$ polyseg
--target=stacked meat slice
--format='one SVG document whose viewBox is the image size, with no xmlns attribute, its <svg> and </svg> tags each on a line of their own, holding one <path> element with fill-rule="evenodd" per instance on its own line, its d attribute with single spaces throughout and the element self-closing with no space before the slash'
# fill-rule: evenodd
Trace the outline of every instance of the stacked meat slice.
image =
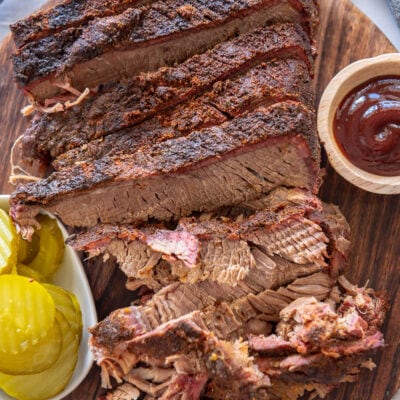
<svg viewBox="0 0 400 400">
<path fill-rule="evenodd" d="M 23 152 L 31 158 L 51 161 L 58 170 L 44 180 L 17 188 L 14 203 L 23 201 L 25 205 L 15 207 L 14 214 L 21 227 L 34 224 L 35 204 L 51 209 L 66 223 L 73 226 L 91 226 L 98 223 L 137 223 L 153 218 L 163 221 L 188 215 L 193 211 L 210 211 L 218 207 L 253 199 L 279 185 L 304 187 L 315 192 L 319 183 L 319 150 L 315 130 L 315 118 L 311 105 L 313 101 L 309 73 L 312 58 L 310 44 L 300 26 L 281 24 L 255 31 L 222 44 L 173 68 L 166 68 L 151 74 L 143 74 L 126 82 L 109 85 L 77 107 L 62 113 L 38 115 L 23 137 Z M 75 207 L 75 198 L 79 198 L 81 207 Z M 188 198 L 188 193 L 196 193 L 200 196 Z M 96 210 L 91 206 L 94 201 L 98 204 Z M 237 169 L 235 176 L 231 172 L 232 168 Z"/>
<path fill-rule="evenodd" d="M 329 268 L 342 269 L 337 260 L 345 260 L 348 255 L 348 239 L 349 229 L 339 211 L 322 204 L 316 197 L 300 189 L 276 189 L 269 195 L 255 202 L 244 203 L 234 208 L 222 209 L 195 217 L 181 219 L 173 231 L 159 224 L 147 224 L 141 227 L 126 225 L 99 225 L 68 241 L 74 248 L 95 254 L 106 253 L 115 256 L 122 269 L 131 280 L 130 286 L 144 282 L 152 288 L 163 286 L 164 280 L 172 281 L 177 280 L 193 283 L 200 281 L 209 280 L 233 286 L 255 274 L 259 274 L 260 283 L 279 287 L 290 274 L 319 272 L 327 268 L 327 259 L 332 258 Z M 331 220 L 337 220 L 340 230 L 333 231 Z M 346 243 L 339 248 L 335 243 L 340 240 Z M 253 207 L 262 207 L 258 212 Z"/>
<path fill-rule="evenodd" d="M 253 67 L 280 57 L 289 60 L 302 60 L 308 72 L 312 67 L 312 51 L 307 37 L 298 25 L 288 24 L 280 24 L 259 29 L 224 42 L 204 53 L 197 55 L 174 67 L 165 67 L 153 73 L 142 74 L 120 82 L 99 87 L 85 102 L 62 113 L 47 114 L 36 117 L 24 137 L 24 154 L 29 157 L 53 159 L 72 148 L 84 145 L 94 139 L 137 124 L 159 114 L 170 107 L 200 95 L 207 91 L 212 95 L 213 85 L 217 83 L 216 90 L 221 87 L 221 82 L 227 81 L 224 85 L 230 84 L 229 76 L 236 76 L 249 70 Z M 271 80 L 260 81 L 261 87 L 270 88 L 271 93 L 265 93 L 267 97 L 274 97 L 274 92 L 283 94 L 285 84 L 287 95 L 294 99 L 301 97 L 308 105 L 312 100 L 312 94 L 308 83 L 309 79 L 308 74 L 293 76 L 284 70 L 273 75 L 267 69 L 263 69 L 264 73 L 269 73 Z M 169 124 L 160 126 L 175 127 L 180 131 L 194 125 L 178 124 L 179 119 L 171 118 Z M 166 115 L 160 114 L 165 122 L 173 109 Z M 290 86 L 297 78 L 299 86 Z M 232 93 L 234 99 L 241 93 L 236 91 Z M 242 95 L 251 95 L 249 88 Z M 197 118 L 197 123 L 204 123 L 201 118 Z M 157 119 L 152 119 L 154 123 L 157 127 Z M 248 85 L 253 85 L 251 81 L 247 79 Z M 210 108 L 213 104 L 206 100 Z M 211 97 L 218 98 L 218 94 Z"/>
<path fill-rule="evenodd" d="M 322 397 L 340 383 L 355 380 L 362 367 L 372 368 L 371 354 L 384 344 L 380 330 L 387 306 L 385 298 L 368 289 L 360 289 L 348 283 L 342 274 L 350 253 L 350 227 L 337 207 L 320 201 L 316 195 L 320 184 L 320 151 L 315 124 L 314 95 L 311 89 L 315 51 L 313 36 L 318 21 L 316 0 L 166 0 L 126 0 L 114 1 L 70 0 L 16 23 L 12 28 L 18 50 L 14 56 L 15 78 L 32 103 L 25 112 L 38 111 L 16 147 L 27 168 L 39 165 L 34 178 L 25 175 L 11 197 L 10 213 L 27 239 L 39 225 L 35 217 L 43 208 L 58 215 L 66 225 L 80 229 L 67 242 L 92 256 L 113 257 L 127 276 L 127 287 L 137 292 L 138 303 L 119 309 L 91 329 L 91 348 L 97 363 L 101 366 L 103 386 L 114 389 L 103 396 L 108 399 L 283 399 L 294 400 L 308 392 Z"/>
<path fill-rule="evenodd" d="M 14 25 L 13 30 L 16 43 L 19 47 L 13 58 L 16 80 L 20 86 L 42 101 L 60 93 L 60 87 L 72 84 L 75 90 L 81 90 L 130 76 L 142 71 L 154 70 L 164 65 L 182 61 L 191 55 L 204 51 L 211 46 L 270 22 L 280 20 L 302 23 L 309 32 L 314 30 L 317 18 L 316 7 L 312 0 L 221 0 L 210 2 L 204 0 L 142 1 L 117 1 L 119 2 L 101 1 L 97 10 L 93 10 L 93 1 L 89 1 L 87 5 L 80 5 L 81 1 L 66 2 L 66 5 Z M 108 3 L 115 4 L 110 8 Z"/>
</svg>

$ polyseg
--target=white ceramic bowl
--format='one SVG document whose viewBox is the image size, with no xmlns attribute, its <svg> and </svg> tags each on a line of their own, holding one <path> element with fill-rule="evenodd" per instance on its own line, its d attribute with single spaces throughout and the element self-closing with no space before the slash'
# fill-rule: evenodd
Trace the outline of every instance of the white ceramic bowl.
<svg viewBox="0 0 400 400">
<path fill-rule="evenodd" d="M 83 332 L 79 350 L 78 361 L 74 373 L 65 389 L 57 395 L 49 400 L 59 400 L 64 398 L 76 388 L 81 383 L 88 373 L 92 366 L 93 360 L 88 344 L 89 335 L 88 328 L 96 324 L 97 320 L 96 310 L 91 291 L 81 262 L 78 256 L 71 247 L 67 246 L 61 266 L 54 276 L 54 283 L 68 290 L 76 295 L 81 307 L 83 319 Z M 9 205 L 9 195 L 0 195 L 0 208 L 8 211 Z M 9 396 L 0 390 L 0 400 L 12 400 L 13 398 Z M 60 222 L 59 225 L 65 238 L 69 235 Z M 51 382 L 43 382 L 43 384 L 51 384 Z"/>
<path fill-rule="evenodd" d="M 400 176 L 389 177 L 372 174 L 365 171 L 357 167 L 346 158 L 340 149 L 334 137 L 333 128 L 333 123 L 336 111 L 339 106 L 346 95 L 358 86 L 367 81 L 380 76 L 396 75 L 400 77 L 400 53 L 393 53 L 391 54 L 385 54 L 377 57 L 361 60 L 351 64 L 338 73 L 331 81 L 325 90 L 321 99 L 318 111 L 318 128 L 320 139 L 327 153 L 330 162 L 334 169 L 346 180 L 360 188 L 371 192 L 383 194 L 400 194 Z"/>
</svg>

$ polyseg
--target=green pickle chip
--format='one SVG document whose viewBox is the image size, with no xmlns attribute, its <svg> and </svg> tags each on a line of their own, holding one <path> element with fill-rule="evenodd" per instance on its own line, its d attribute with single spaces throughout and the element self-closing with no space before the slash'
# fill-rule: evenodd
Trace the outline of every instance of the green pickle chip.
<svg viewBox="0 0 400 400">
<path fill-rule="evenodd" d="M 50 367 L 59 357 L 62 347 L 62 337 L 60 328 L 56 318 L 53 325 L 49 330 L 46 336 L 34 345 L 28 346 L 29 347 L 25 350 L 16 354 L 4 352 L 0 352 L 0 372 L 1 372 L 13 375 L 24 374 L 31 374 L 40 372 Z"/>
<path fill-rule="evenodd" d="M 37 218 L 41 226 L 37 233 L 39 236 L 39 249 L 37 254 L 27 266 L 38 272 L 42 276 L 46 278 L 53 274 L 59 267 L 63 259 L 65 248 L 64 239 L 56 219 L 49 217 L 48 215 L 40 214 Z"/>
<path fill-rule="evenodd" d="M 18 236 L 18 246 L 17 259 L 18 263 L 25 264 L 32 262 L 34 258 L 35 258 L 39 251 L 39 247 L 40 241 L 39 235 L 35 232 L 32 236 L 30 241 L 25 240 L 20 236 Z"/>
<path fill-rule="evenodd" d="M 0 274 L 10 273 L 14 270 L 16 265 L 17 259 L 18 237 L 14 226 L 10 217 L 4 210 L 0 209 Z"/>
<path fill-rule="evenodd" d="M 80 341 L 82 334 L 82 315 L 79 303 L 74 294 L 70 292 L 63 288 L 50 284 L 43 284 L 53 298 L 57 309 L 65 316 L 74 331 L 79 339 Z"/>
<path fill-rule="evenodd" d="M 61 352 L 57 360 L 47 369 L 37 374 L 21 375 L 12 375 L 0 373 L 0 388 L 10 395 L 20 400 L 44 400 L 52 397 L 61 392 L 68 383 L 74 371 L 78 356 L 79 341 L 65 317 L 59 312 L 57 312 L 57 321 L 60 327 L 62 338 L 62 347 Z"/>
<path fill-rule="evenodd" d="M 60 287 L 47 283 L 62 263 L 65 247 L 63 235 L 56 219 L 42 213 L 37 217 L 41 228 L 34 233 L 31 241 L 26 241 L 18 235 L 11 219 L 6 212 L 0 209 L 0 388 L 6 393 L 20 400 L 44 400 L 59 394 L 68 383 L 74 371 L 77 362 L 79 346 L 82 334 L 82 315 L 79 303 L 75 295 Z"/>
<path fill-rule="evenodd" d="M 0 351 L 7 353 L 15 354 L 26 350 L 28 346 L 36 344 L 46 335 L 54 323 L 55 315 L 55 303 L 52 297 L 42 285 L 30 278 L 17 275 L 4 274 L 0 276 L 0 343 Z"/>
</svg>

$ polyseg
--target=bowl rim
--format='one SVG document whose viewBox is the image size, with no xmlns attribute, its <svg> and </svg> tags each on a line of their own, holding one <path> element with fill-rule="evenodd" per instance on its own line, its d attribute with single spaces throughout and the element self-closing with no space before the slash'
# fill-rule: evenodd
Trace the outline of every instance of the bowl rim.
<svg viewBox="0 0 400 400">
<path fill-rule="evenodd" d="M 381 194 L 400 194 L 400 176 L 389 177 L 373 174 L 359 168 L 346 158 L 339 147 L 334 137 L 332 128 L 334 116 L 337 108 L 347 94 L 361 84 L 371 79 L 391 75 L 398 75 L 400 79 L 400 53 L 387 53 L 375 57 L 359 60 L 350 64 L 337 73 L 327 86 L 321 98 L 318 109 L 317 118 L 318 132 L 321 142 L 325 149 L 329 160 L 334 169 L 345 179 L 349 182 L 362 189 L 371 192 Z M 385 67 L 380 73 L 376 73 L 376 68 L 382 65 L 389 67 L 389 73 Z M 391 72 L 391 67 L 395 72 Z"/>
<path fill-rule="evenodd" d="M 88 374 L 93 365 L 94 359 L 89 347 L 89 333 L 88 328 L 97 324 L 97 313 L 95 304 L 88 280 L 81 261 L 78 255 L 70 246 L 66 245 L 64 257 L 60 270 L 55 273 L 54 278 L 54 283 L 71 291 L 76 295 L 81 306 L 83 327 L 81 341 L 79 347 L 78 358 L 74 372 L 65 388 L 58 394 L 48 399 L 50 400 L 61 400 L 76 389 L 82 382 Z M 5 194 L 0 194 L 0 208 L 7 211 L 9 207 L 9 195 Z M 63 224 L 52 214 L 45 211 L 41 211 L 56 219 L 65 239 L 69 236 Z M 0 389 L 0 400 L 13 400 L 14 398 L 8 395 Z M 64 271 L 68 264 L 74 272 L 72 274 Z M 64 281 L 64 284 L 59 282 Z"/>
</svg>

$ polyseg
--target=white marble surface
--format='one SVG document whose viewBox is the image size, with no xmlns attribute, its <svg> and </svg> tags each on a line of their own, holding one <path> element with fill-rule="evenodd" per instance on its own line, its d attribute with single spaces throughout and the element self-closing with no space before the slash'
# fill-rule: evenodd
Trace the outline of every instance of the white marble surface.
<svg viewBox="0 0 400 400">
<path fill-rule="evenodd" d="M 392 14 L 386 0 L 352 0 L 354 4 L 367 14 L 372 21 L 373 21 L 388 38 L 397 50 L 400 51 L 400 28 L 398 25 L 396 20 Z M 372 36 L 370 40 L 373 40 Z"/>
<path fill-rule="evenodd" d="M 0 41 L 8 34 L 9 30 L 9 25 L 14 22 L 30 14 L 42 5 L 47 0 L 4 0 L 0 5 Z"/>
</svg>

